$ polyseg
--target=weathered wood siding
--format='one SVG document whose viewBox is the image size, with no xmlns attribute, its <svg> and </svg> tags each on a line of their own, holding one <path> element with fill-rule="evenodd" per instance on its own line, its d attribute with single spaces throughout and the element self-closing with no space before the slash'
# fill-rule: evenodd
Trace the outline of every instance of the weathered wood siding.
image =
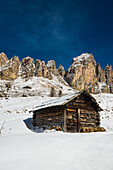
<svg viewBox="0 0 113 170">
<path fill-rule="evenodd" d="M 41 111 L 36 111 L 33 116 L 33 124 L 34 126 L 38 126 L 39 128 L 43 127 L 41 128 L 58 128 L 62 130 L 64 122 L 63 121 L 63 107 L 51 107 L 53 108 L 48 108 L 40 110 Z"/>
<path fill-rule="evenodd" d="M 67 110 L 67 130 L 72 131 L 79 131 L 81 127 L 94 127 L 99 126 L 100 122 L 99 122 L 100 120 L 99 115 L 97 109 L 95 104 L 94 106 L 94 104 L 87 95 L 81 95 L 79 96 L 68 103 L 66 104 Z M 80 109 L 80 117 L 78 114 L 78 109 Z"/>
<path fill-rule="evenodd" d="M 98 105 L 95 100 L 88 95 L 84 93 L 82 93 L 82 94 L 65 104 L 60 106 L 54 106 L 46 108 L 44 108 L 40 110 L 34 111 L 33 120 L 33 124 L 34 126 L 38 126 L 40 128 L 45 128 L 50 129 L 54 128 L 58 130 L 63 130 L 64 132 L 68 131 L 69 132 L 77 132 L 81 131 L 81 129 L 85 128 L 89 129 L 97 127 L 100 125 L 100 119 L 98 111 Z"/>
<path fill-rule="evenodd" d="M 72 109 L 67 107 L 66 111 L 67 115 L 67 131 L 77 132 L 77 121 L 78 117 L 76 116 L 78 116 L 77 111 L 77 109 Z"/>
</svg>

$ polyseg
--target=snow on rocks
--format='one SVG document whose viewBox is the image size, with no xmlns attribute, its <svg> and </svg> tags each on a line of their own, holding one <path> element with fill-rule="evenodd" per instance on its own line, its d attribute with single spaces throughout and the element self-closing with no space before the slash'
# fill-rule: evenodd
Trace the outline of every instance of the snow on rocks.
<svg viewBox="0 0 113 170">
<path fill-rule="evenodd" d="M 9 96 L 17 97 L 18 96 L 22 96 L 24 94 L 27 96 L 46 96 L 50 94 L 50 90 L 52 86 L 54 87 L 57 93 L 58 96 L 59 90 L 62 90 L 63 94 L 68 94 L 69 90 L 70 92 L 74 92 L 74 90 L 65 83 L 65 84 L 62 82 L 60 82 L 58 77 L 54 76 L 53 75 L 53 79 L 49 80 L 48 78 L 39 77 L 35 77 L 35 76 L 27 80 L 25 79 L 21 79 L 23 78 L 19 77 L 13 81 L 0 80 L 1 85 L 0 88 L 1 88 L 0 90 L 4 91 L 6 90 Z M 9 83 L 11 87 L 8 89 L 7 90 L 6 84 Z M 31 87 L 29 88 L 24 88 L 26 87 Z"/>
<path fill-rule="evenodd" d="M 84 61 L 90 61 L 90 58 L 91 54 L 85 53 L 81 54 L 80 56 L 73 58 L 73 62 L 76 62 L 73 64 L 78 64 L 76 63 L 80 64 L 81 63 L 82 65 Z"/>
</svg>

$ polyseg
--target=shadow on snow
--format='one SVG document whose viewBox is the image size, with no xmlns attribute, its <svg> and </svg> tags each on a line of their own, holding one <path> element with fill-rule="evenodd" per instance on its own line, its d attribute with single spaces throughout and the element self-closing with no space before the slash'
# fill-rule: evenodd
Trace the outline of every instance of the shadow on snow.
<svg viewBox="0 0 113 170">
<path fill-rule="evenodd" d="M 39 129 L 38 127 L 34 127 L 32 124 L 33 119 L 32 118 L 28 118 L 24 120 L 23 120 L 27 128 L 33 132 L 37 133 L 41 133 L 45 132 L 45 129 L 41 128 Z"/>
</svg>

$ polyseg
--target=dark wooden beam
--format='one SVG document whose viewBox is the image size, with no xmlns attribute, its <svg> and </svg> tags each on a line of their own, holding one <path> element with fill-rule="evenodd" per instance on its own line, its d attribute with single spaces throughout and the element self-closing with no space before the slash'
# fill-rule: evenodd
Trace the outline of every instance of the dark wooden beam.
<svg viewBox="0 0 113 170">
<path fill-rule="evenodd" d="M 80 131 L 80 108 L 78 108 L 78 120 L 77 125 L 78 123 L 78 129 L 77 129 L 79 133 Z"/>
<path fill-rule="evenodd" d="M 63 131 L 66 132 L 67 132 L 67 118 L 66 109 L 65 107 L 63 112 L 65 113 L 63 113 L 64 117 L 64 124 Z"/>
</svg>

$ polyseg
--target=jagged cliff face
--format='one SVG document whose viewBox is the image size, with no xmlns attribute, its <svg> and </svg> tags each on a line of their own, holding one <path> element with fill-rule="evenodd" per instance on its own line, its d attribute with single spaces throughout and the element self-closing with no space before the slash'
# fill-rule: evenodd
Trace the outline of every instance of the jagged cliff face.
<svg viewBox="0 0 113 170">
<path fill-rule="evenodd" d="M 88 92 L 96 93 L 100 92 L 109 93 L 113 93 L 113 73 L 112 66 L 106 65 L 105 69 L 103 70 L 99 64 L 97 65 L 93 55 L 92 54 L 84 53 L 81 55 L 77 57 L 73 58 L 72 64 L 67 71 L 65 75 L 65 72 L 64 67 L 60 64 L 58 69 L 56 69 L 56 65 L 54 60 L 52 60 L 48 61 L 46 66 L 45 62 L 38 59 L 37 58 L 36 63 L 35 65 L 34 59 L 30 58 L 29 56 L 25 58 L 20 62 L 18 57 L 16 56 L 15 56 L 9 60 L 8 60 L 7 56 L 3 53 L 1 53 L 0 56 L 0 79 L 9 80 L 13 80 L 17 78 L 18 77 L 20 77 L 27 80 L 34 76 L 37 77 L 42 77 L 47 78 L 51 80 L 56 75 L 60 82 L 65 83 L 64 79 L 67 81 L 70 86 L 78 90 L 88 89 L 90 91 Z"/>
<path fill-rule="evenodd" d="M 52 74 L 54 74 L 58 73 L 58 70 L 56 69 L 56 65 L 54 60 L 51 60 L 47 62 L 47 65 L 45 65 L 45 62 L 37 59 L 36 62 L 35 76 L 40 77 L 40 76 L 50 79 L 52 79 Z"/>
<path fill-rule="evenodd" d="M 34 64 L 34 60 L 28 56 L 29 57 L 27 57 L 23 59 L 22 60 L 22 61 L 20 65 L 20 74 L 22 78 L 28 78 L 33 77 L 34 73 L 35 65 Z"/>
<path fill-rule="evenodd" d="M 36 62 L 36 66 L 35 75 L 36 77 L 40 77 L 41 76 L 46 77 L 47 73 L 47 65 L 46 67 L 45 62 L 37 59 Z"/>
<path fill-rule="evenodd" d="M 8 60 L 7 56 L 3 53 L 1 53 L 0 56 L 0 78 L 3 79 L 9 79 L 7 80 L 12 79 L 16 79 L 18 76 L 20 62 L 18 57 L 16 56 L 15 56 L 9 60 Z"/>
<path fill-rule="evenodd" d="M 72 65 L 70 67 L 67 71 L 65 77 L 66 81 L 73 87 L 79 90 L 86 88 L 92 84 L 97 80 L 96 73 L 96 60 L 95 62 L 94 58 L 92 54 L 82 54 L 81 56 L 74 58 L 73 59 Z"/>
<path fill-rule="evenodd" d="M 3 53 L 1 53 L 0 56 L 0 79 L 9 80 L 15 79 L 20 76 L 21 77 L 26 79 L 27 80 L 32 77 L 34 76 L 38 77 L 42 77 L 50 79 L 52 79 L 52 75 L 54 75 L 58 77 L 60 81 L 67 83 L 63 80 L 64 72 L 63 67 L 61 66 L 59 67 L 63 70 L 57 70 L 56 67 L 55 61 L 53 60 L 48 61 L 46 66 L 45 62 L 38 59 L 36 60 L 36 64 L 34 63 L 34 59 L 29 57 L 29 56 L 25 58 L 20 62 L 18 57 L 16 56 L 15 56 L 9 60 L 8 60 L 7 56 Z"/>
<path fill-rule="evenodd" d="M 65 75 L 65 79 L 69 84 L 72 87 L 79 90 L 87 89 L 91 92 L 94 93 L 98 93 L 99 91 L 104 92 L 108 92 L 113 93 L 113 80 L 112 82 L 113 76 L 113 72 L 112 67 L 107 65 L 104 71 L 99 64 L 97 66 L 93 55 L 91 54 L 85 53 L 75 58 L 73 58 L 72 64 L 67 71 Z"/>
<path fill-rule="evenodd" d="M 60 72 L 56 69 L 56 65 L 54 60 L 51 60 L 47 62 L 47 66 L 45 63 L 45 62 L 38 59 L 37 58 L 36 63 L 35 65 L 34 59 L 28 56 L 20 61 L 19 62 L 19 58 L 16 56 L 15 56 L 9 60 L 8 60 L 7 56 L 3 53 L 1 53 L 0 56 L 0 97 L 5 97 L 12 96 L 14 97 L 21 96 L 25 97 L 30 96 L 50 96 L 51 88 L 51 87 L 55 87 L 54 88 L 58 97 L 60 93 L 68 93 L 68 90 L 71 90 L 73 93 L 73 90 L 63 78 L 59 73 Z M 61 68 L 63 68 L 62 65 Z"/>
<path fill-rule="evenodd" d="M 106 81 L 105 74 L 104 70 L 101 68 L 99 62 L 96 69 L 96 72 L 99 83 L 100 81 L 101 83 Z"/>
<path fill-rule="evenodd" d="M 3 53 L 1 53 L 0 56 L 0 67 L 2 67 L 8 60 L 7 56 Z"/>
<path fill-rule="evenodd" d="M 65 73 L 64 67 L 60 64 L 58 70 L 59 74 L 63 77 L 64 77 Z"/>
</svg>

